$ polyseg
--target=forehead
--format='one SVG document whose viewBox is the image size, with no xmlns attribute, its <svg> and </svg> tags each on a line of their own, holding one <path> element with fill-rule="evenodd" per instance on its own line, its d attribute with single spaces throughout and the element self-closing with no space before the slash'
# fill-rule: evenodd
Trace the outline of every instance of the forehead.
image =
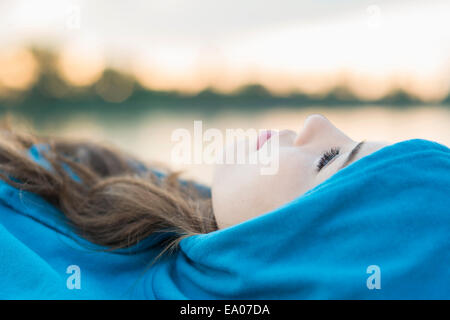
<svg viewBox="0 0 450 320">
<path fill-rule="evenodd" d="M 366 156 L 371 154 L 388 145 L 387 143 L 378 142 L 370 141 L 366 141 L 361 147 L 357 155 L 354 160 L 355 161 L 356 161 Z"/>
</svg>

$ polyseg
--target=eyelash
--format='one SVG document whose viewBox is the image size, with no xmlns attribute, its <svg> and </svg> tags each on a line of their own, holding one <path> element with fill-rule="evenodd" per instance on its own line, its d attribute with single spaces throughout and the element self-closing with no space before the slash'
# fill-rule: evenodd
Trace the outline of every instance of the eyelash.
<svg viewBox="0 0 450 320">
<path fill-rule="evenodd" d="M 338 155 L 339 155 L 340 149 L 338 148 L 331 148 L 330 150 L 325 152 L 322 156 L 318 164 L 317 165 L 317 171 L 319 171 L 329 162 Z"/>
</svg>

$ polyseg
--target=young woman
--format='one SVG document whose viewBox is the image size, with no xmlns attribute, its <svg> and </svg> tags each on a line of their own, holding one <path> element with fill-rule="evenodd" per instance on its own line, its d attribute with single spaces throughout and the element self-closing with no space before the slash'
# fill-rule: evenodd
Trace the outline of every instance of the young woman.
<svg viewBox="0 0 450 320">
<path fill-rule="evenodd" d="M 24 291 L 12 274 L 4 274 L 4 295 L 14 297 L 64 298 L 76 292 L 60 286 L 64 283 L 64 275 L 54 275 L 56 266 L 64 270 L 70 264 L 78 265 L 87 282 L 80 298 L 265 298 L 368 298 L 449 297 L 449 236 L 450 153 L 448 148 L 429 141 L 413 140 L 391 145 L 379 142 L 353 140 L 320 115 L 309 116 L 300 132 L 286 131 L 279 132 L 279 171 L 272 175 L 261 175 L 257 165 L 219 165 L 210 191 L 191 182 L 180 181 L 175 173 L 154 171 L 123 153 L 103 146 L 27 136 L 5 130 L 0 145 L 0 174 L 4 183 L 0 189 L 0 220 L 21 244 L 38 254 L 38 260 L 51 267 L 51 273 L 44 268 L 35 275 L 24 269 L 39 286 L 33 290 Z M 381 289 L 379 277 L 370 278 L 369 269 L 383 273 L 387 288 Z M 140 285 L 131 292 L 124 290 L 143 277 Z M 10 259 L 17 259 L 17 252 L 3 254 Z M 414 273 L 418 278 L 407 280 Z M 47 228 L 35 226 L 36 221 Z"/>
<path fill-rule="evenodd" d="M 297 132 L 286 130 L 278 133 L 278 153 L 279 159 L 278 170 L 276 174 L 262 175 L 259 166 L 251 164 L 220 165 L 216 167 L 215 177 L 212 187 L 212 197 L 214 212 L 219 228 L 227 227 L 246 220 L 272 210 L 298 197 L 330 177 L 344 167 L 374 152 L 387 145 L 387 143 L 370 141 L 354 141 L 343 132 L 337 128 L 327 119 L 320 115 L 312 115 L 307 118 L 301 131 Z M 250 149 L 248 152 L 258 152 L 261 150 Z"/>
</svg>

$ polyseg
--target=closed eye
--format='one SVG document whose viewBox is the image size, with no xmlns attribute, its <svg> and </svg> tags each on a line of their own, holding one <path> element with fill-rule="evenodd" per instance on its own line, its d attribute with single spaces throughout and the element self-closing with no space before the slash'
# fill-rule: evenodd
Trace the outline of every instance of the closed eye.
<svg viewBox="0 0 450 320">
<path fill-rule="evenodd" d="M 338 148 L 331 148 L 331 149 L 325 152 L 320 159 L 317 165 L 317 171 L 319 171 L 324 167 L 332 160 L 337 156 L 339 155 L 340 151 L 340 149 Z"/>
</svg>

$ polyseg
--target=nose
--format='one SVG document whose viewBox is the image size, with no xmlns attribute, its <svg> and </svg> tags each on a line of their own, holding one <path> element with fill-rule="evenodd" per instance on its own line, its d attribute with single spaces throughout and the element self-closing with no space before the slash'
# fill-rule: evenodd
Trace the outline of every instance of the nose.
<svg viewBox="0 0 450 320">
<path fill-rule="evenodd" d="M 306 145 L 318 139 L 323 138 L 329 139 L 334 138 L 338 138 L 349 139 L 344 133 L 337 128 L 325 117 L 319 114 L 314 114 L 307 117 L 302 128 L 296 138 L 294 144 L 298 146 L 302 145 Z"/>
</svg>

